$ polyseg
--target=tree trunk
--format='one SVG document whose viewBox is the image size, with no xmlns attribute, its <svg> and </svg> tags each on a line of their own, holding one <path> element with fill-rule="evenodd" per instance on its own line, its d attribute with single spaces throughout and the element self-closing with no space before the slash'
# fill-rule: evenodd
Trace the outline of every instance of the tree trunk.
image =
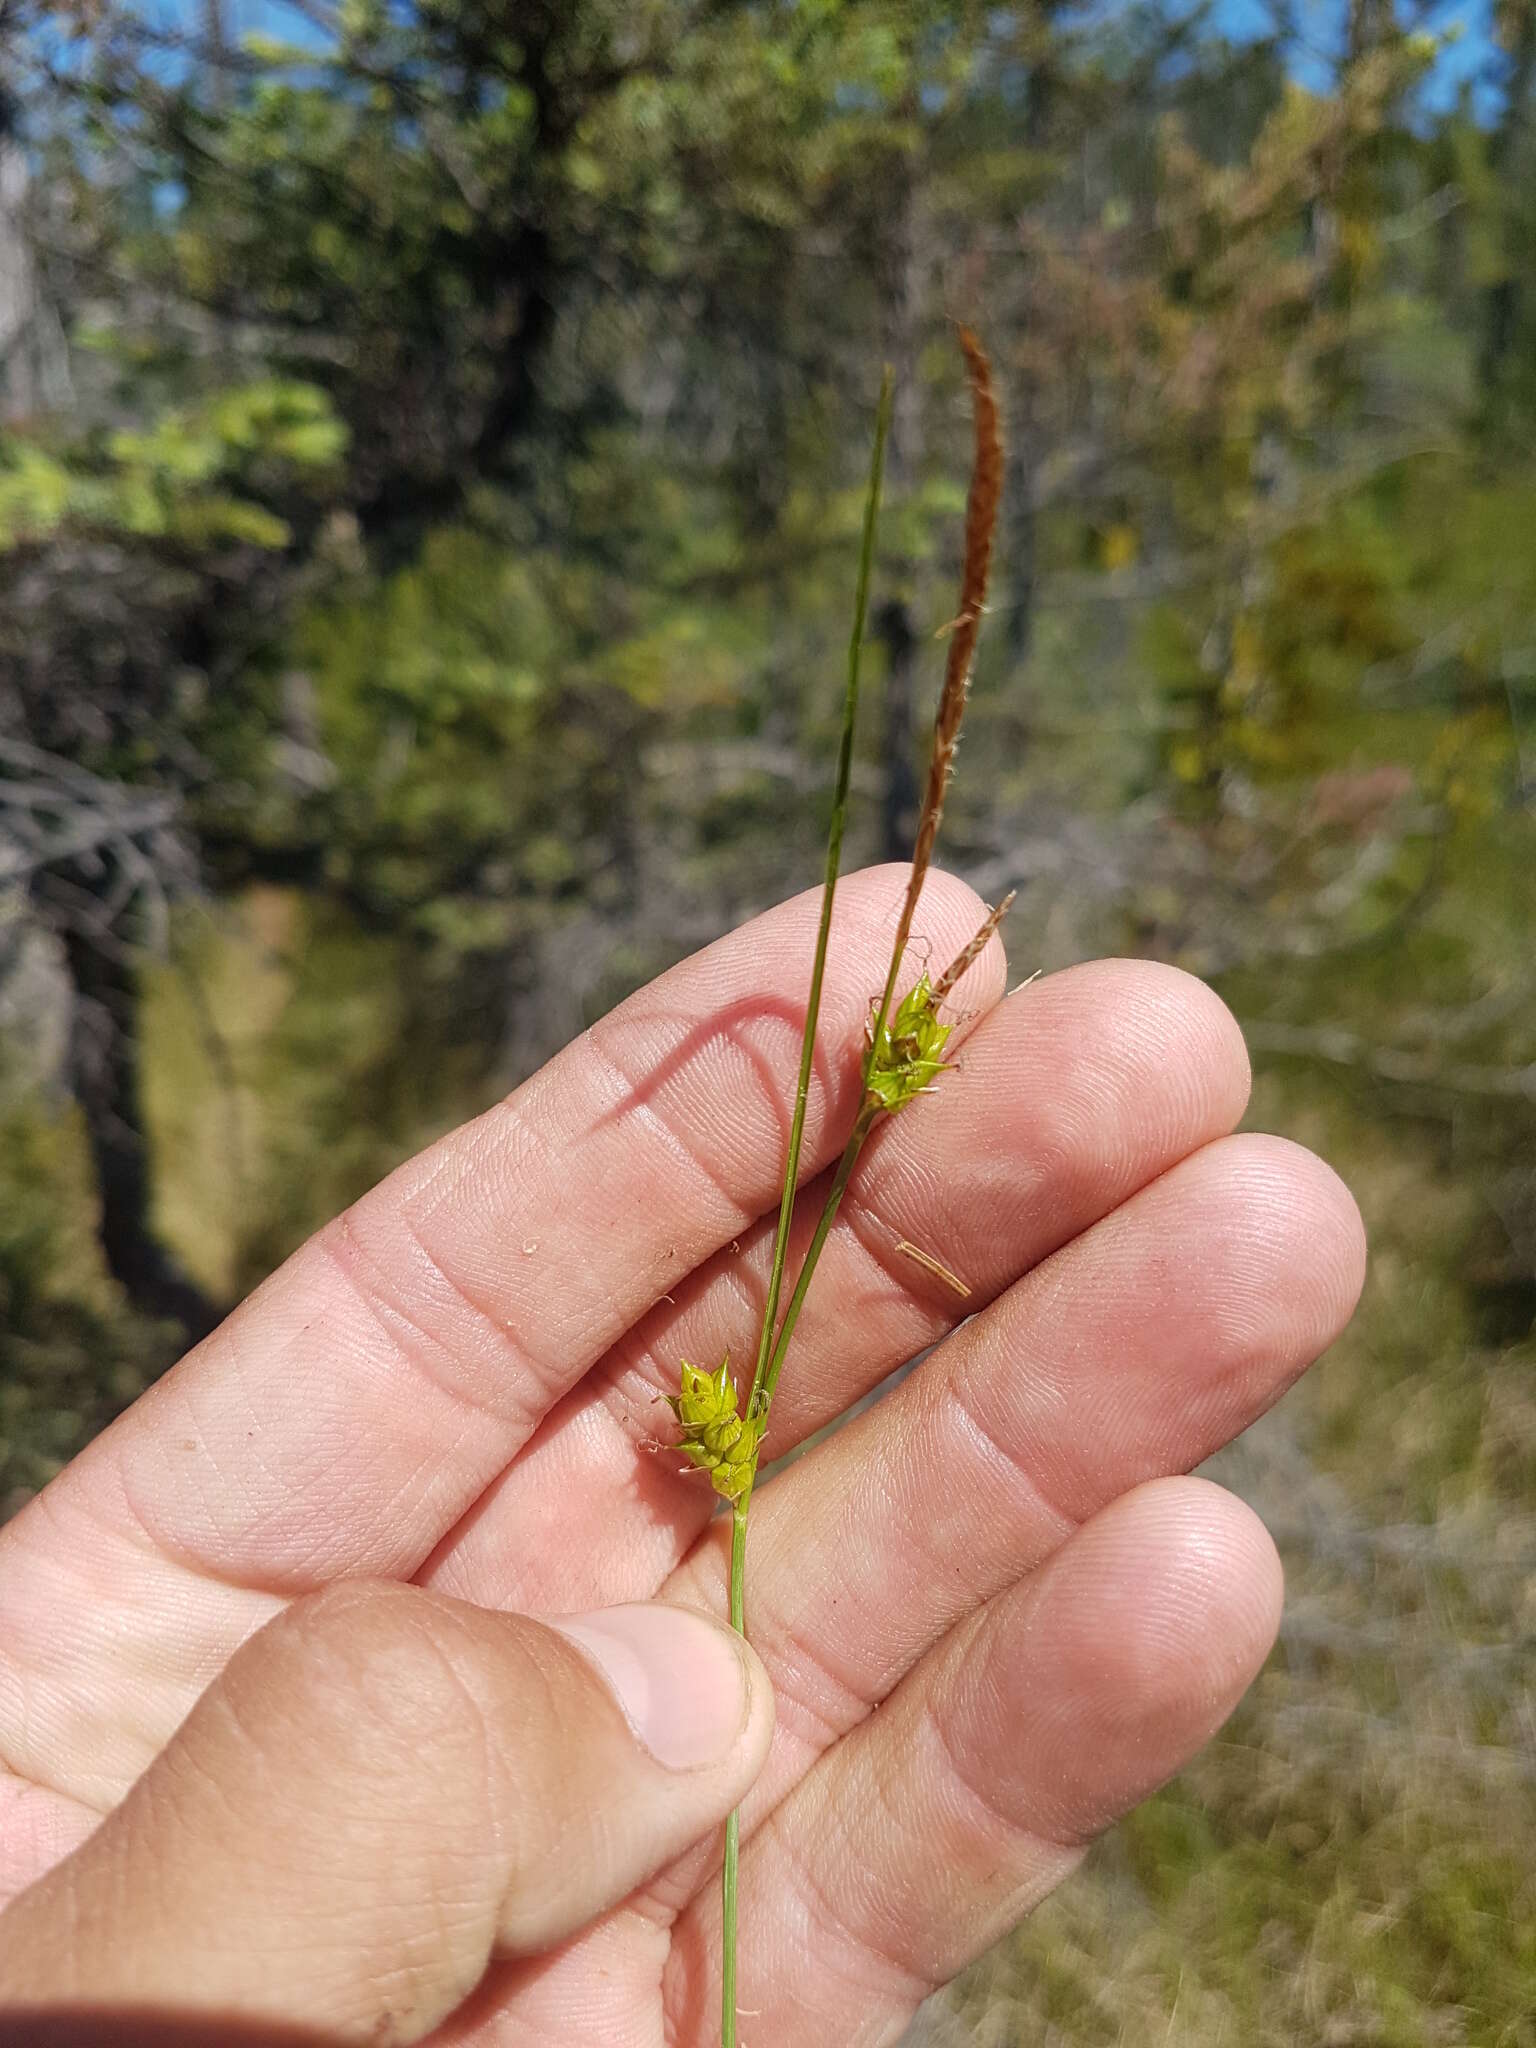
<svg viewBox="0 0 1536 2048">
<path fill-rule="evenodd" d="M 1380 46 L 1395 33 L 1397 24 L 1392 0 L 1350 0 L 1347 12 L 1347 60 L 1352 64 Z"/>
<path fill-rule="evenodd" d="M 896 379 L 886 470 L 888 492 L 893 498 L 914 488 L 920 476 L 923 450 L 921 394 L 917 376 L 924 277 L 917 213 L 916 181 L 912 164 L 903 158 L 896 172 L 885 252 L 887 316 L 886 346 Z M 914 565 L 898 556 L 890 565 L 896 590 L 874 609 L 874 633 L 888 652 L 881 753 L 883 773 L 882 853 L 890 861 L 909 859 L 917 824 L 918 797 L 914 752 L 914 671 L 918 636 L 908 595 Z"/>
<path fill-rule="evenodd" d="M 227 106 L 230 95 L 230 79 L 227 66 L 229 39 L 224 0 L 202 0 L 203 40 L 203 64 L 209 101 L 214 107 L 222 109 Z"/>
<path fill-rule="evenodd" d="M 138 978 L 131 952 L 111 935 L 100 940 L 75 927 L 62 934 L 75 999 L 70 1052 L 71 1087 L 85 1120 L 98 1185 L 100 1246 L 109 1271 L 135 1306 L 148 1315 L 180 1324 L 191 1342 L 207 1334 L 220 1319 L 220 1311 L 183 1272 L 156 1237 L 151 1220 L 151 1176 L 141 1105 Z"/>
<path fill-rule="evenodd" d="M 1010 668 L 1023 665 L 1032 648 L 1038 569 L 1038 519 L 1035 495 L 1035 457 L 1033 423 L 1033 380 L 1027 374 L 1016 381 L 1009 421 L 1005 481 L 1005 514 L 1007 522 L 1007 605 L 1005 639 Z"/>
<path fill-rule="evenodd" d="M 69 392 L 66 344 L 55 312 L 40 295 L 36 268 L 23 219 L 29 178 L 24 153 L 10 129 L 10 109 L 0 89 L 0 424 L 17 422 L 67 403 Z"/>
<path fill-rule="evenodd" d="M 1026 356 L 1011 381 L 1005 425 L 1006 460 L 1004 509 L 1008 589 L 1005 642 L 1010 668 L 1022 666 L 1032 650 L 1038 577 L 1038 517 L 1036 481 L 1045 422 L 1038 418 L 1039 378 Z M 1036 50 L 1028 71 L 1022 132 L 1029 149 L 1042 153 L 1047 149 L 1060 79 L 1054 56 L 1054 40 L 1047 48 Z M 1030 307 L 1040 286 L 1035 282 L 1036 267 L 1032 261 L 1024 302 Z M 1053 27 L 1058 7 L 1051 1 L 1041 9 L 1042 20 Z"/>
<path fill-rule="evenodd" d="M 1501 383 L 1520 330 L 1524 287 L 1522 272 L 1531 260 L 1526 243 L 1531 202 L 1525 198 L 1521 181 L 1531 175 L 1526 140 L 1536 88 L 1536 0 L 1528 0 L 1512 25 L 1510 54 L 1512 63 L 1504 114 L 1490 142 L 1489 159 L 1497 181 L 1499 203 L 1504 215 L 1504 274 L 1488 287 L 1485 298 L 1483 339 L 1479 357 L 1479 375 L 1484 394 L 1493 394 Z"/>
<path fill-rule="evenodd" d="M 910 857 L 918 820 L 918 790 L 913 754 L 913 678 L 917 637 L 906 601 L 890 597 L 875 610 L 874 633 L 888 652 L 883 737 L 882 858 L 902 862 Z"/>
</svg>

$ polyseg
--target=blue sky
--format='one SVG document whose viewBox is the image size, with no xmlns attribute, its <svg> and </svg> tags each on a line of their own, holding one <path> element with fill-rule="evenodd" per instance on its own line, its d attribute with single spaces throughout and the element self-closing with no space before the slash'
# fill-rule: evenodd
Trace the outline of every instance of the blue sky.
<svg viewBox="0 0 1536 2048">
<path fill-rule="evenodd" d="M 1425 93 L 1432 106 L 1448 105 L 1468 80 L 1473 84 L 1479 109 L 1486 112 L 1497 101 L 1497 53 L 1492 34 L 1492 0 L 1429 0 L 1421 24 L 1439 33 L 1458 28 L 1460 36 L 1442 53 Z M 1346 0 L 1305 0 L 1303 11 L 1303 45 L 1293 56 L 1297 76 L 1313 87 L 1326 85 L 1341 41 Z M 277 34 L 298 41 L 312 34 L 304 18 L 282 0 L 224 0 L 233 32 Z M 1268 34 L 1272 22 L 1262 0 L 1216 0 L 1215 25 L 1237 42 Z M 197 0 L 146 0 L 144 12 L 183 25 L 197 19 Z M 1409 0 L 1416 10 L 1426 0 Z"/>
</svg>

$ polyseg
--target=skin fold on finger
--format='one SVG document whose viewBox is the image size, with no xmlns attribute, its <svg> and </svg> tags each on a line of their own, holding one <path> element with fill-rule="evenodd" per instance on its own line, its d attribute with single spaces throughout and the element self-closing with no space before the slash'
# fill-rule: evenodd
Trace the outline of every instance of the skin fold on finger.
<svg viewBox="0 0 1536 2048">
<path fill-rule="evenodd" d="M 105 2014 L 95 2011 L 74 2014 L 32 2007 L 0 2012 L 0 2048 L 207 2048 L 215 2041 L 219 2048 L 341 2048 L 334 2037 L 307 2027 L 244 2022 L 225 2013 L 163 2013 Z"/>
<path fill-rule="evenodd" d="M 622 1905 L 546 1957 L 495 1964 L 476 1994 L 431 2037 L 430 2048 L 579 2048 L 600 2042 L 603 2048 L 664 2048 L 661 1984 L 671 1946 L 671 1929 L 654 1915 Z M 719 2013 L 715 2013 L 714 2048 L 718 2048 Z"/>
<path fill-rule="evenodd" d="M 782 2048 L 874 2048 L 896 2040 L 916 2005 L 1005 1932 L 1073 1869 L 1086 1842 L 1175 1773 L 1217 1731 L 1256 1675 L 1279 1627 L 1280 1563 L 1264 1528 L 1243 1504 L 1203 1481 L 1178 1478 L 1144 1485 L 1103 1510 L 1032 1578 L 1000 1595 L 932 1650 L 880 1712 L 832 1751 L 744 1850 L 741 1877 L 741 2009 L 752 2012 L 749 2037 Z M 706 2048 L 717 2025 L 719 1906 L 711 1891 L 677 1923 L 668 1978 L 668 2041 L 675 2048 Z"/>
<path fill-rule="evenodd" d="M 1050 1259 L 952 1337 L 887 1398 L 785 1471 L 755 1499 L 748 1555 L 750 1635 L 773 1679 L 779 1711 L 774 1751 L 743 1810 L 744 1840 L 824 1752 L 880 1703 L 927 1650 L 976 1607 L 1043 1562 L 1077 1527 L 1132 1485 L 1192 1469 L 1268 1408 L 1346 1322 L 1363 1280 L 1363 1236 L 1352 1198 L 1322 1161 L 1283 1140 L 1239 1135 L 1199 1151 Z M 666 1597 L 723 1609 L 727 1530 L 713 1528 L 667 1586 Z M 657 1897 L 679 1905 L 709 1874 L 701 1856 L 666 1874 Z"/>
<path fill-rule="evenodd" d="M 19 1892 L 79 1846 L 93 1830 L 101 1818 L 93 1808 L 0 1771 L 0 1911 Z"/>
<path fill-rule="evenodd" d="M 870 1145 L 824 1253 L 773 1413 L 767 1455 L 783 1454 L 1035 1264 L 1190 1152 L 1234 1127 L 1247 1099 L 1248 1069 L 1240 1032 L 1223 1003 L 1202 984 L 1176 970 L 1149 963 L 1102 961 L 1066 970 L 1022 990 L 980 1018 L 944 1085 L 887 1125 Z M 767 1218 L 655 1307 L 552 1412 L 524 1452 L 446 1540 L 422 1577 L 465 1599 L 537 1610 L 651 1593 L 708 1520 L 715 1500 L 705 1480 L 656 1447 L 671 1424 L 659 1395 L 675 1388 L 679 1359 L 713 1364 L 728 1351 L 742 1374 L 749 1370 L 772 1251 L 773 1223 Z M 825 1179 L 801 1199 L 788 1269 L 793 1273 L 813 1228 Z M 899 1247 L 914 1243 L 948 1265 L 971 1289 L 964 1299 Z M 571 1500 L 585 1503 L 594 1540 L 577 1547 L 564 1540 Z"/>
<path fill-rule="evenodd" d="M 401 1169 L 293 1257 L 228 1323 L 128 1411 L 0 1534 L 0 1754 L 17 1774 L 104 1808 L 136 1778 L 231 1652 L 288 1598 L 346 1575 L 410 1576 L 521 1446 L 543 1413 L 647 1308 L 776 1201 L 820 890 L 779 907 L 662 977 L 586 1034 L 508 1100 Z M 907 869 L 897 866 L 848 877 L 839 890 L 803 1156 L 807 1174 L 827 1163 L 853 1110 L 869 995 L 878 988 Z M 918 919 L 938 958 L 958 952 L 984 914 L 973 891 L 936 873 L 924 893 Z M 962 986 L 965 1005 L 981 1012 L 1002 989 L 1002 948 L 994 944 Z"/>
</svg>

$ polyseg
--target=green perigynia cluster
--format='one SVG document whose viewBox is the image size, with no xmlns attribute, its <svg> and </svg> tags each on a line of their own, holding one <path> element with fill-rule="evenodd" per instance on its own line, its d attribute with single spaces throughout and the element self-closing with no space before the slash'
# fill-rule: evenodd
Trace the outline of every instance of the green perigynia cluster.
<svg viewBox="0 0 1536 2048">
<path fill-rule="evenodd" d="M 681 1392 L 666 1399 L 680 1422 L 679 1447 L 695 1467 L 708 1472 L 716 1492 L 734 1503 L 750 1491 L 764 1418 L 739 1415 L 737 1390 L 730 1376 L 728 1356 L 713 1376 L 684 1361 L 681 1366 Z"/>
<path fill-rule="evenodd" d="M 941 1022 L 926 972 L 896 1009 L 895 1015 L 880 1027 L 869 1062 L 866 1089 L 887 1113 L 894 1113 L 932 1085 L 948 1065 L 941 1057 L 952 1027 Z"/>
</svg>

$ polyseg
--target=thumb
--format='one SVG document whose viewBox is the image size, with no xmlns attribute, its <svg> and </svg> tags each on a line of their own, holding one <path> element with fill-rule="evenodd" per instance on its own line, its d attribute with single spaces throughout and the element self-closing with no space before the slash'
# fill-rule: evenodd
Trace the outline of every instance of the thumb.
<svg viewBox="0 0 1536 2048">
<path fill-rule="evenodd" d="M 724 1817 L 762 1767 L 773 1727 L 772 1693 L 756 1656 L 723 1625 L 689 1609 L 630 1604 L 550 1625 L 489 1612 L 411 1587 L 352 1582 L 293 1604 L 239 1650 L 150 1769 L 90 1839 L 0 1915 L 0 2008 L 14 2021 L 16 2008 L 235 2018 L 321 2029 L 333 2040 L 415 2042 L 469 1994 L 495 1953 L 531 1954 L 549 1947 L 625 1896 Z"/>
</svg>

